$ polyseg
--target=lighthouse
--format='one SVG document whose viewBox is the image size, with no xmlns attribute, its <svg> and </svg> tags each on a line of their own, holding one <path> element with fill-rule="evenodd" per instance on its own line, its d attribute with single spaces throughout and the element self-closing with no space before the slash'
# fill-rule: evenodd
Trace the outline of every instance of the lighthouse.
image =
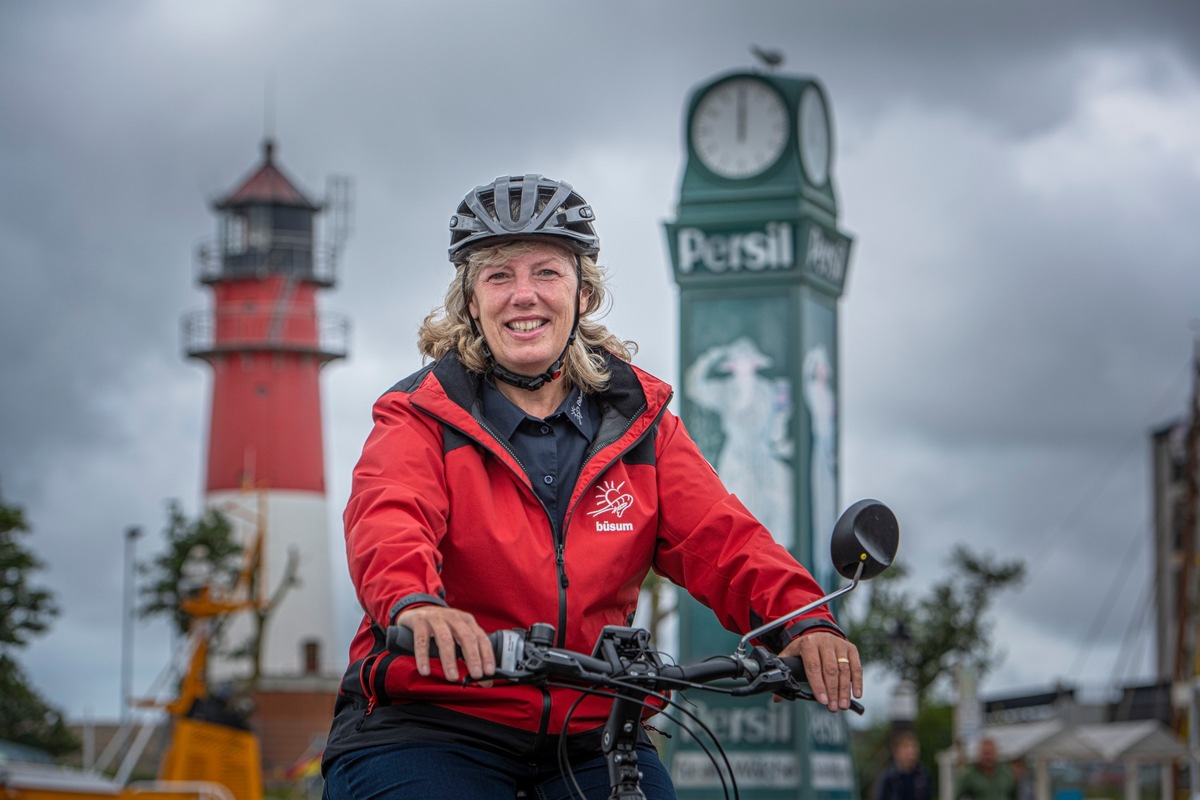
<svg viewBox="0 0 1200 800">
<path fill-rule="evenodd" d="M 247 544 L 250 533 L 263 532 L 264 549 L 259 574 L 262 596 L 280 598 L 267 619 L 256 673 L 264 677 L 318 676 L 326 671 L 328 654 L 341 651 L 334 637 L 332 577 L 330 571 L 320 380 L 323 367 L 346 356 L 349 325 L 346 317 L 317 310 L 318 293 L 335 285 L 338 256 L 348 230 L 349 182 L 332 178 L 324 203 L 314 202 L 291 181 L 276 162 L 274 141 L 267 139 L 262 145 L 262 161 L 237 187 L 211 204 L 217 218 L 216 239 L 203 242 L 196 252 L 198 282 L 211 291 L 213 308 L 187 314 L 183 321 L 186 356 L 207 362 L 212 372 L 204 493 L 206 506 L 224 509 Z M 235 623 L 229 635 L 236 646 L 252 632 L 249 618 Z"/>
</svg>

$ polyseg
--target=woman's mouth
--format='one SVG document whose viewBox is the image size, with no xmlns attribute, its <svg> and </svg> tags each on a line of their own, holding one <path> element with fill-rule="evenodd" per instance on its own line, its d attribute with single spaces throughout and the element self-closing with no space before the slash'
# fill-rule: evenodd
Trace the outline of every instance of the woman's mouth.
<svg viewBox="0 0 1200 800">
<path fill-rule="evenodd" d="M 516 332 L 530 332 L 547 324 L 545 320 L 517 320 L 506 323 L 506 327 Z"/>
</svg>

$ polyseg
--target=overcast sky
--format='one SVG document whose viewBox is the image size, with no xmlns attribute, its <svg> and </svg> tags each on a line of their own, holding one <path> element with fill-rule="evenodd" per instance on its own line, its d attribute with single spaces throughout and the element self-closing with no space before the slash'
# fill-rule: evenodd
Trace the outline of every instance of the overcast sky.
<svg viewBox="0 0 1200 800">
<path fill-rule="evenodd" d="M 354 230 L 325 308 L 352 317 L 351 356 L 323 373 L 331 528 L 342 626 L 347 635 L 357 615 L 341 559 L 339 516 L 376 395 L 419 366 L 414 331 L 448 281 L 446 220 L 465 191 L 500 174 L 538 172 L 569 181 L 594 205 L 615 300 L 609 327 L 642 345 L 637 363 L 677 384 L 677 315 L 662 226 L 674 213 L 683 163 L 683 112 L 692 89 L 724 71 L 752 67 L 751 44 L 783 51 L 785 73 L 817 76 L 831 99 L 841 228 L 856 237 L 841 313 L 841 504 L 872 496 L 892 505 L 903 525 L 903 558 L 918 578 L 940 576 L 952 544 L 1028 562 L 1030 579 L 993 612 L 1005 660 L 983 683 L 984 694 L 1047 688 L 1058 680 L 1095 687 L 1149 675 L 1149 431 L 1184 413 L 1200 294 L 1200 7 L 1191 1 L 1027 0 L 1006 3 L 612 0 L 604 3 L 212 2 L 0 3 L 0 493 L 24 509 L 63 615 L 20 656 L 41 693 L 74 716 L 117 714 L 124 529 L 141 525 L 140 558 L 157 550 L 169 498 L 198 511 L 209 386 L 207 367 L 181 357 L 180 317 L 212 302 L 195 280 L 193 249 L 216 231 L 209 204 L 257 166 L 265 133 L 276 136 L 278 162 L 312 197 L 322 197 L 328 175 L 348 175 L 355 183 Z M 137 626 L 135 692 L 145 691 L 168 657 L 164 626 Z M 887 693 L 868 687 L 868 707 L 886 709 Z"/>
</svg>

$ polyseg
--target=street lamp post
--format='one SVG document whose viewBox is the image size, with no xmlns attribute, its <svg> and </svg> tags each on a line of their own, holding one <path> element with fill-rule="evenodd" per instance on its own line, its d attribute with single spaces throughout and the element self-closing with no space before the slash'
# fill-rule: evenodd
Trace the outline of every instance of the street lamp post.
<svg viewBox="0 0 1200 800">
<path fill-rule="evenodd" d="M 129 717 L 132 693 L 132 668 L 133 622 L 131 618 L 133 613 L 133 596 L 134 588 L 133 573 L 136 542 L 142 532 L 140 527 L 130 526 L 125 533 L 122 614 L 121 630 L 122 634 L 121 678 L 120 717 L 123 722 Z"/>
</svg>

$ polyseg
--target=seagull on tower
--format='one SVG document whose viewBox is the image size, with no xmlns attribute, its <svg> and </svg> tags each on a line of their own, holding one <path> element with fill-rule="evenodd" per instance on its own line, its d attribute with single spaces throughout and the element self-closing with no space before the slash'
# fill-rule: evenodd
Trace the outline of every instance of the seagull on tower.
<svg viewBox="0 0 1200 800">
<path fill-rule="evenodd" d="M 765 49 L 757 45 L 752 45 L 750 49 L 753 55 L 769 70 L 773 70 L 781 66 L 784 61 L 784 56 L 781 51 L 772 49 L 771 50 Z"/>
</svg>

